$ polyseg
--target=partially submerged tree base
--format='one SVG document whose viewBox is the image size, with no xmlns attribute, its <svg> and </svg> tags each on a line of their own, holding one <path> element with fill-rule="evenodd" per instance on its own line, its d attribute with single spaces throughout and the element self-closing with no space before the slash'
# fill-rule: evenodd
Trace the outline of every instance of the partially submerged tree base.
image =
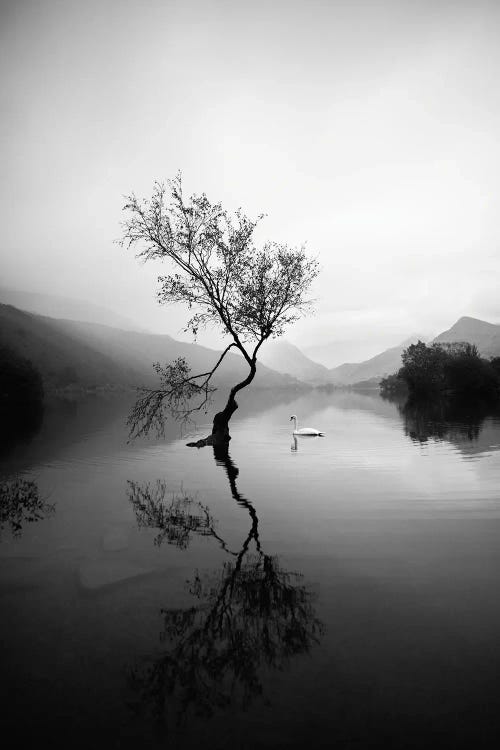
<svg viewBox="0 0 500 750">
<path fill-rule="evenodd" d="M 233 398 L 223 411 L 218 413 L 214 416 L 212 434 L 195 442 L 186 443 L 188 447 L 195 447 L 199 448 L 209 446 L 217 447 L 227 445 L 231 438 L 229 431 L 229 421 L 234 411 L 238 408 L 238 404 Z"/>
</svg>

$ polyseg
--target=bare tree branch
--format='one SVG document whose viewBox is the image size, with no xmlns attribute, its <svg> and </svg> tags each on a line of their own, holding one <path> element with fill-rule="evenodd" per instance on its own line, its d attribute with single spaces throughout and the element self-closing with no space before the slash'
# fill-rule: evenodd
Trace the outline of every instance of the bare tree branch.
<svg viewBox="0 0 500 750">
<path fill-rule="evenodd" d="M 137 400 L 127 421 L 130 431 L 129 437 L 133 438 L 147 434 L 151 428 L 156 428 L 157 434 L 163 434 L 165 421 L 164 411 L 166 406 L 171 416 L 180 421 L 188 422 L 193 413 L 201 410 L 209 403 L 215 388 L 210 386 L 210 381 L 226 355 L 235 344 L 231 343 L 226 348 L 213 368 L 207 372 L 195 375 L 190 375 L 190 369 L 185 358 L 179 357 L 172 363 L 162 367 L 158 362 L 152 366 L 160 376 L 161 388 L 156 390 L 146 389 L 139 390 L 142 394 Z M 193 400 L 197 395 L 200 399 L 193 405 Z M 201 379 L 200 383 L 195 382 Z"/>
<path fill-rule="evenodd" d="M 205 195 L 192 195 L 188 200 L 183 196 L 181 174 L 166 184 L 155 183 L 151 200 L 139 200 L 132 193 L 124 207 L 128 217 L 123 223 L 122 245 L 137 248 L 137 256 L 146 261 L 154 259 L 169 262 L 173 272 L 159 278 L 158 298 L 161 304 L 182 303 L 195 310 L 185 329 L 196 337 L 201 327 L 214 326 L 232 341 L 210 372 L 192 376 L 184 359 L 179 358 L 173 364 L 155 367 L 161 378 L 161 387 L 155 390 L 143 390 L 128 422 L 132 437 L 146 433 L 153 427 L 160 430 L 168 413 L 177 419 L 189 419 L 192 413 L 206 407 L 213 389 L 210 385 L 211 378 L 229 349 L 234 346 L 240 351 L 249 367 L 249 376 L 231 389 L 225 413 L 227 422 L 237 406 L 234 397 L 237 392 L 251 383 L 255 376 L 258 351 L 265 341 L 282 335 L 287 327 L 310 310 L 312 302 L 307 296 L 312 283 L 318 274 L 318 261 L 307 257 L 304 248 L 291 248 L 284 244 L 268 242 L 259 250 L 253 242 L 254 229 L 264 216 L 251 220 L 239 210 L 233 217 L 218 203 L 212 204 Z M 201 397 L 194 407 L 191 399 Z"/>
</svg>

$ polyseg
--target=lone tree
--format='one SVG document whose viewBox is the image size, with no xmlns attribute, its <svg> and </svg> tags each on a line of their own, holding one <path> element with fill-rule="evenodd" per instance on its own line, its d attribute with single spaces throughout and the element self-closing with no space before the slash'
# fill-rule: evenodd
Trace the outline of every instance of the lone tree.
<svg viewBox="0 0 500 750">
<path fill-rule="evenodd" d="M 143 389 L 129 417 L 130 434 L 135 437 L 155 428 L 161 433 L 167 414 L 183 420 L 207 405 L 213 392 L 213 376 L 231 349 L 239 350 L 248 365 L 248 376 L 231 388 L 225 408 L 214 417 L 212 435 L 194 445 L 220 444 L 229 441 L 228 422 L 237 407 L 236 394 L 253 381 L 256 373 L 258 351 L 265 341 L 279 336 L 310 308 L 309 289 L 318 272 L 317 261 L 307 257 L 304 248 L 296 249 L 274 242 L 268 242 L 258 249 L 253 242 L 254 231 L 262 216 L 252 221 L 239 210 L 233 216 L 218 203 L 211 203 L 204 194 L 186 199 L 183 195 L 180 173 L 166 185 L 156 183 L 150 200 L 140 200 L 130 195 L 124 208 L 128 215 L 123 225 L 122 245 L 137 247 L 137 258 L 169 261 L 171 273 L 159 277 L 159 303 L 184 303 L 193 312 L 186 329 L 196 337 L 199 329 L 210 325 L 218 328 L 231 340 L 210 371 L 192 375 L 188 362 L 182 357 L 165 366 L 153 365 L 161 379 L 158 389 Z"/>
</svg>

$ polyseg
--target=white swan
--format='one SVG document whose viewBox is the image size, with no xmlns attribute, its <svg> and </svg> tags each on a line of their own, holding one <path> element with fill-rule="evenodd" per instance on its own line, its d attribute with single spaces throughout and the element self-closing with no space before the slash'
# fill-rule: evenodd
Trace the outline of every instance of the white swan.
<svg viewBox="0 0 500 750">
<path fill-rule="evenodd" d="M 308 427 L 299 429 L 297 429 L 297 415 L 292 415 L 289 419 L 294 421 L 294 428 L 293 435 L 304 436 L 324 436 L 324 433 L 317 430 L 313 428 Z"/>
</svg>

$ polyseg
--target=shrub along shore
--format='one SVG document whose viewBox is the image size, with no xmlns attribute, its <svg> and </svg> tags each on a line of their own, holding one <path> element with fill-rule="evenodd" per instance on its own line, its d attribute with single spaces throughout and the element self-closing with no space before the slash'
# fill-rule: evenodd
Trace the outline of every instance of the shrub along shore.
<svg viewBox="0 0 500 750">
<path fill-rule="evenodd" d="M 476 345 L 466 342 L 447 344 L 439 343 L 425 344 L 421 340 L 402 351 L 402 366 L 398 372 L 383 379 L 380 384 L 380 388 L 383 393 L 407 393 L 411 396 L 449 395 L 459 397 L 477 397 L 494 400 L 500 399 L 500 356 L 488 360 L 481 357 Z"/>
</svg>

